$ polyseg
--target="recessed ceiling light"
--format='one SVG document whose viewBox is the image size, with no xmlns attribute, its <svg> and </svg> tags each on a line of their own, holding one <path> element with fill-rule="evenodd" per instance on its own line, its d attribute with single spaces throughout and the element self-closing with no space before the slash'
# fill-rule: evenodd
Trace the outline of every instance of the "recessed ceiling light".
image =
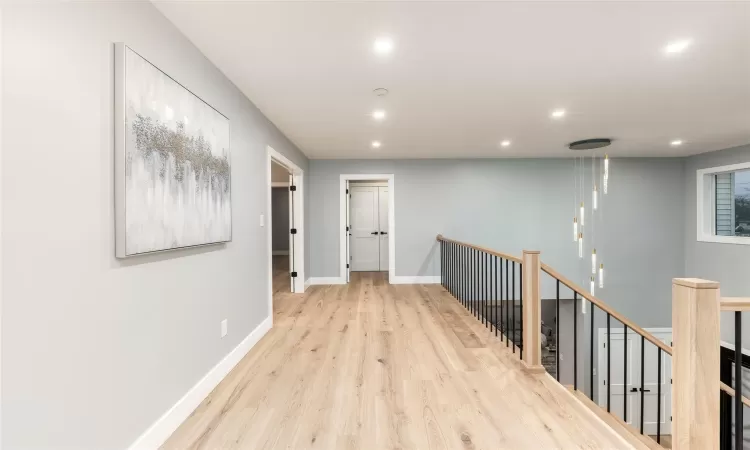
<svg viewBox="0 0 750 450">
<path fill-rule="evenodd" d="M 673 41 L 668 43 L 664 49 L 665 53 L 670 54 L 680 53 L 686 50 L 691 44 L 690 40 L 684 39 L 686 40 Z"/>
<path fill-rule="evenodd" d="M 373 47 L 375 53 L 384 55 L 392 52 L 394 45 L 393 41 L 389 38 L 385 37 L 380 37 L 375 40 Z"/>
<path fill-rule="evenodd" d="M 558 119 L 564 117 L 566 113 L 567 112 L 563 109 L 556 109 L 558 110 L 554 110 L 551 114 L 551 117 L 554 118 Z"/>
<path fill-rule="evenodd" d="M 510 146 L 511 142 L 510 140 L 504 140 L 499 144 L 503 147 L 507 147 Z"/>
<path fill-rule="evenodd" d="M 671 147 L 672 146 L 679 146 L 683 144 L 683 141 L 681 140 L 674 140 L 670 142 Z"/>
<path fill-rule="evenodd" d="M 372 141 L 371 146 L 372 148 L 376 148 L 376 149 L 381 147 L 381 142 L 379 141 Z"/>
<path fill-rule="evenodd" d="M 374 110 L 372 114 L 373 119 L 377 120 L 381 120 L 385 119 L 386 115 L 385 111 L 383 110 Z"/>
</svg>

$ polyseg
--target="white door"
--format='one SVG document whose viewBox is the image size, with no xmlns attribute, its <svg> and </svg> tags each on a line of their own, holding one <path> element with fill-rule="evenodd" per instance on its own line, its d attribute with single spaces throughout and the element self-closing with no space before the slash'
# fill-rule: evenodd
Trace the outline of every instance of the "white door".
<svg viewBox="0 0 750 450">
<path fill-rule="evenodd" d="M 379 200 L 378 187 L 358 186 L 350 186 L 350 192 L 351 196 L 350 200 L 351 244 L 351 271 L 378 271 L 380 262 L 379 251 L 380 242 L 379 233 L 379 223 L 378 204 Z"/>
<path fill-rule="evenodd" d="M 671 435 L 671 357 L 661 351 L 661 380 L 658 379 L 658 348 L 646 340 L 643 358 L 644 367 L 643 376 L 643 383 L 641 383 L 641 336 L 629 329 L 627 335 L 627 347 L 624 344 L 622 329 L 612 329 L 610 341 L 610 380 L 607 379 L 607 336 L 606 329 L 599 329 L 599 356 L 598 367 L 599 379 L 598 404 L 606 409 L 607 402 L 607 391 L 608 383 L 611 394 L 610 412 L 623 419 L 623 402 L 627 402 L 627 415 L 626 422 L 640 431 L 641 407 L 641 390 L 643 390 L 643 410 L 644 424 L 643 433 L 647 435 L 657 435 L 657 413 L 660 412 L 660 431 L 661 435 Z M 652 334 L 663 342 L 671 345 L 671 331 L 663 331 L 651 330 Z M 627 351 L 627 376 L 625 372 L 625 347 Z M 661 383 L 661 398 L 657 395 Z M 657 404 L 660 400 L 662 405 L 659 411 Z"/>
<path fill-rule="evenodd" d="M 388 206 L 389 198 L 389 194 L 388 187 L 378 187 L 379 199 L 379 225 L 380 237 L 379 248 L 380 252 L 379 263 L 379 271 L 389 271 L 389 219 L 388 214 L 389 210 Z"/>
<path fill-rule="evenodd" d="M 349 180 L 346 180 L 345 199 L 346 207 L 345 211 L 346 225 L 345 223 L 346 243 L 346 278 L 347 284 L 350 280 L 351 264 L 352 257 L 351 256 L 351 228 L 350 199 L 351 197 Z"/>
</svg>

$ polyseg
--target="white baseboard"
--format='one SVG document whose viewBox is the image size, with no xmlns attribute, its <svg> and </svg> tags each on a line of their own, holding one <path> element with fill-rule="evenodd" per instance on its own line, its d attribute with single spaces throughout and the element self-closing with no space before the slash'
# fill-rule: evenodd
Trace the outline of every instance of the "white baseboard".
<svg viewBox="0 0 750 450">
<path fill-rule="evenodd" d="M 394 276 L 389 280 L 391 284 L 437 284 L 441 283 L 441 276 Z"/>
<path fill-rule="evenodd" d="M 174 405 L 166 412 L 130 446 L 128 450 L 143 450 L 158 449 L 201 403 L 267 332 L 272 328 L 272 317 L 268 317 L 259 325 L 236 347 L 228 354 L 199 381 Z"/>
<path fill-rule="evenodd" d="M 273 256 L 287 256 L 289 255 L 289 251 L 287 250 L 273 250 L 272 253 Z"/>
<path fill-rule="evenodd" d="M 339 277 L 310 277 L 308 280 L 310 285 L 329 285 L 346 284 L 346 279 Z"/>
<path fill-rule="evenodd" d="M 304 288 L 305 292 L 310 286 L 311 284 L 311 282 L 310 278 L 309 278 L 305 280 L 304 284 Z"/>
</svg>

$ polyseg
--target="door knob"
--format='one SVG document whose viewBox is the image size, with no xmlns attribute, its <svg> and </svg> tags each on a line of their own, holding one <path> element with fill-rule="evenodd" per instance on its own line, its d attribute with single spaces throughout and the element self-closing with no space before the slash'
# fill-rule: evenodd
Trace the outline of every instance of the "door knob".
<svg viewBox="0 0 750 450">
<path fill-rule="evenodd" d="M 377 235 L 379 233 L 376 231 L 370 233 L 373 235 Z"/>
<path fill-rule="evenodd" d="M 389 233 L 381 231 L 380 234 L 382 235 L 386 235 Z"/>
</svg>

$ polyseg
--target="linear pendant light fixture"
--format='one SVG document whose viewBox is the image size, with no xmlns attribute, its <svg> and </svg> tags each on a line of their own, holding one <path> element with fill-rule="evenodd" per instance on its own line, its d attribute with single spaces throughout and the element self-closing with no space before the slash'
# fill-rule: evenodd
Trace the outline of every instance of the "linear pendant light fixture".
<svg viewBox="0 0 750 450">
<path fill-rule="evenodd" d="M 594 295 L 597 284 L 599 289 L 604 289 L 604 266 L 597 254 L 596 245 L 597 241 L 594 231 L 597 220 L 601 220 L 601 205 L 600 190 L 603 191 L 602 195 L 607 195 L 609 186 L 609 157 L 606 153 L 603 158 L 597 158 L 596 155 L 591 155 L 591 174 L 590 183 L 591 200 L 588 220 L 591 257 L 589 281 L 590 294 Z M 574 241 L 577 241 L 579 259 L 583 259 L 584 251 L 583 231 L 587 213 L 584 199 L 586 190 L 583 184 L 589 181 L 585 176 L 585 167 L 586 156 L 575 158 L 574 173 L 575 210 L 578 214 L 574 215 L 573 226 Z M 605 138 L 595 138 L 569 143 L 570 150 L 591 150 L 609 146 L 613 140 Z M 582 302 L 582 312 L 585 312 L 585 302 Z"/>
</svg>

